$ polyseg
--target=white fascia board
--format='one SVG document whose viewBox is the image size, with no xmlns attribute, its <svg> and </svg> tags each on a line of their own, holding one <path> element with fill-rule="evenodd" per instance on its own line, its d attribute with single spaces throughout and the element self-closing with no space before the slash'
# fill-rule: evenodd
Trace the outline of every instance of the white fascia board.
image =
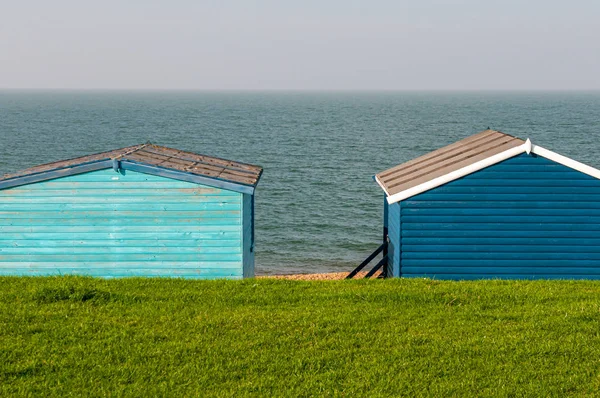
<svg viewBox="0 0 600 398">
<path fill-rule="evenodd" d="M 452 172 L 416 186 L 387 197 L 388 204 L 392 204 L 404 200 L 408 198 L 437 187 L 480 170 L 518 155 L 532 149 L 532 145 L 528 139 L 524 144 L 507 150 Z M 540 154 L 540 156 L 545 156 Z M 380 185 L 382 184 L 378 181 Z"/>
<path fill-rule="evenodd" d="M 382 189 L 386 194 L 387 195 L 389 196 L 389 193 L 385 187 L 379 179 L 377 175 L 375 175 L 374 178 L 376 182 Z"/>
<path fill-rule="evenodd" d="M 600 170 L 597 169 L 579 162 L 559 154 L 536 145 L 532 145 L 531 151 L 535 154 L 543 157 L 568 167 L 578 171 L 596 178 L 600 179 Z"/>
</svg>

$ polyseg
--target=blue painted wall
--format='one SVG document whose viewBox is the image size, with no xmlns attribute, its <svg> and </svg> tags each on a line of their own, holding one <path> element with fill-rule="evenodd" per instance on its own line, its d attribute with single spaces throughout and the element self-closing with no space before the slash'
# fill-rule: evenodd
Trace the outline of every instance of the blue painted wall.
<svg viewBox="0 0 600 398">
<path fill-rule="evenodd" d="M 430 277 L 438 279 L 469 279 L 492 278 L 521 279 L 600 279 L 600 180 L 538 156 L 523 154 L 398 203 L 400 217 L 392 216 L 391 206 L 389 223 L 395 222 L 401 233 L 393 239 L 400 248 L 399 274 L 404 277 Z"/>
<path fill-rule="evenodd" d="M 391 276 L 398 277 L 400 274 L 400 260 L 401 256 L 400 251 L 401 246 L 400 235 L 400 203 L 395 203 L 388 206 L 387 214 L 388 220 L 388 271 L 391 271 Z"/>
<path fill-rule="evenodd" d="M 154 276 L 210 279 L 215 278 L 240 278 L 253 275 L 253 262 L 244 257 L 248 239 L 246 235 L 251 216 L 244 203 L 252 196 L 226 190 L 130 171 L 117 172 L 109 169 L 0 190 L 0 275 L 33 275 L 80 274 L 105 277 Z"/>
</svg>

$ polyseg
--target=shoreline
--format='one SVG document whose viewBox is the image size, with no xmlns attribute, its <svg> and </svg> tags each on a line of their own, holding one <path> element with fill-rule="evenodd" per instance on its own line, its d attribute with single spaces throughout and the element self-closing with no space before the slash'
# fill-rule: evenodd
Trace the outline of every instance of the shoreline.
<svg viewBox="0 0 600 398">
<path fill-rule="evenodd" d="M 265 275 L 256 276 L 257 279 L 274 279 L 297 280 L 344 280 L 349 273 L 350 272 L 332 272 L 330 273 L 320 273 L 298 274 Z M 368 271 L 362 271 L 357 274 L 353 279 L 361 279 L 367 275 Z M 381 272 L 377 272 L 372 278 L 376 278 Z"/>
</svg>

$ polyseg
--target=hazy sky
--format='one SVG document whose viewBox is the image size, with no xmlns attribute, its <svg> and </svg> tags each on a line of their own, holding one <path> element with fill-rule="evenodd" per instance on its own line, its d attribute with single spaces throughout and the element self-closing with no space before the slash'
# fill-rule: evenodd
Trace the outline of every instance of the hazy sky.
<svg viewBox="0 0 600 398">
<path fill-rule="evenodd" d="M 223 0 L 218 1 L 184 0 L 156 1 L 148 0 L 54 1 L 0 0 L 0 88 L 267 89 L 371 89 L 375 90 L 516 89 L 600 89 L 600 0 L 522 0 L 402 1 L 297 0 L 261 1 Z"/>
</svg>

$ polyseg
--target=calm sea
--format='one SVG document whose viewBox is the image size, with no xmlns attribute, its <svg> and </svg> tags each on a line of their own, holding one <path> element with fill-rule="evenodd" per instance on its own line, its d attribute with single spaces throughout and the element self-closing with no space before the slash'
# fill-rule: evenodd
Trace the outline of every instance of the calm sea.
<svg viewBox="0 0 600 398">
<path fill-rule="evenodd" d="M 64 92 L 0 91 L 0 174 L 43 163 L 150 141 L 162 145 L 261 165 L 266 170 L 257 190 L 256 203 L 257 272 L 264 274 L 302 272 L 348 271 L 367 256 L 380 243 L 383 194 L 371 178 L 377 172 L 489 127 L 521 137 L 593 166 L 600 167 L 600 93 L 365 93 L 151 92 Z"/>
</svg>

